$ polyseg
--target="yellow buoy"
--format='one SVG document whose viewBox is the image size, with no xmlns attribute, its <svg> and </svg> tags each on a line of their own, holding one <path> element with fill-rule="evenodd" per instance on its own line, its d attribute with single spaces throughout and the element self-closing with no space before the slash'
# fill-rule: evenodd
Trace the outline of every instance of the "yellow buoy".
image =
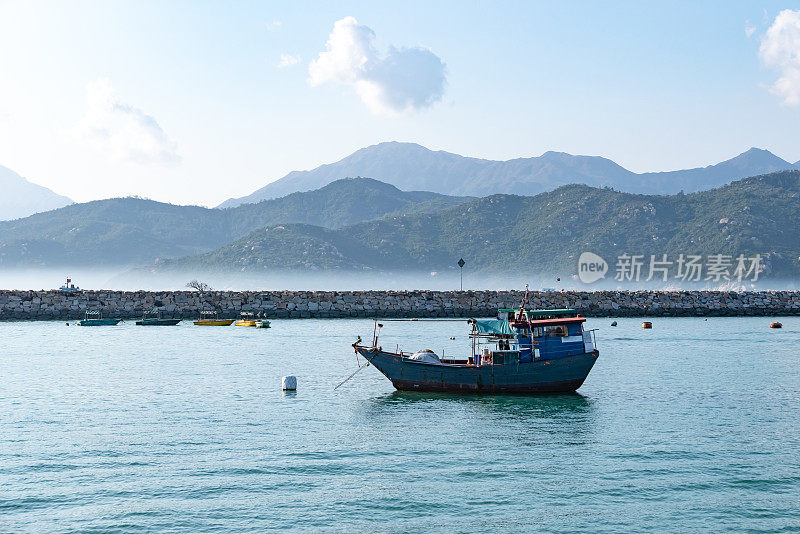
<svg viewBox="0 0 800 534">
<path fill-rule="evenodd" d="M 651 329 L 652 327 L 652 322 L 643 322 L 642 324 L 642 328 L 645 329 Z"/>
</svg>

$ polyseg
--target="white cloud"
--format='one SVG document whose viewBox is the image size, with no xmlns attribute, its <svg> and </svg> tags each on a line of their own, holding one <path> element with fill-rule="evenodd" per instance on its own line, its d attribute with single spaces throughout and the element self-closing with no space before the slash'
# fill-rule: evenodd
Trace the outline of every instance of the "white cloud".
<svg viewBox="0 0 800 534">
<path fill-rule="evenodd" d="M 745 24 L 745 34 L 747 38 L 750 38 L 755 33 L 756 29 L 756 27 L 750 24 L 749 19 Z"/>
<path fill-rule="evenodd" d="M 781 97 L 787 106 L 800 106 L 800 10 L 785 10 L 780 12 L 762 39 L 759 52 L 761 60 L 766 66 L 776 69 L 779 73 L 779 78 L 770 88 L 771 92 Z"/>
<path fill-rule="evenodd" d="M 298 55 L 285 54 L 281 54 L 280 58 L 280 62 L 277 64 L 278 68 L 284 68 L 296 65 L 301 62 L 301 57 Z"/>
<path fill-rule="evenodd" d="M 101 79 L 86 85 L 87 113 L 72 130 L 77 136 L 93 145 L 99 150 L 107 153 L 114 159 L 145 164 L 173 165 L 179 163 L 181 159 L 176 150 L 176 145 L 161 128 L 155 118 L 134 107 L 119 100 L 107 79 Z"/>
<path fill-rule="evenodd" d="M 313 87 L 329 82 L 353 87 L 357 93 L 372 112 L 379 114 L 395 114 L 420 110 L 431 106 L 442 99 L 445 80 L 445 66 L 441 59 L 428 49 L 420 47 L 407 48 L 390 46 L 385 55 L 379 54 L 372 44 L 376 34 L 369 27 L 359 24 L 354 17 L 347 17 L 335 22 L 324 51 L 309 66 L 309 82 Z"/>
<path fill-rule="evenodd" d="M 278 20 L 273 20 L 272 22 L 267 25 L 268 30 L 271 31 L 279 29 L 282 25 L 282 21 Z"/>
</svg>

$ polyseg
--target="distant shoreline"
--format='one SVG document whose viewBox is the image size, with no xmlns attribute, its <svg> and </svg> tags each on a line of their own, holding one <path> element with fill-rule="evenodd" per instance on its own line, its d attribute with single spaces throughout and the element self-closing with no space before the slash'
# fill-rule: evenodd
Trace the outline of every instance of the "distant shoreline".
<svg viewBox="0 0 800 534">
<path fill-rule="evenodd" d="M 202 310 L 216 310 L 220 318 L 235 318 L 243 311 L 260 312 L 271 318 L 363 318 L 468 317 L 495 316 L 498 308 L 515 308 L 520 306 L 524 291 L 428 291 L 422 290 L 394 291 L 212 291 L 201 294 L 193 291 L 131 291 L 91 290 L 71 292 L 56 290 L 43 291 L 0 290 L 0 320 L 73 320 L 83 318 L 86 311 L 101 311 L 105 317 L 129 319 L 141 317 L 145 311 L 158 310 L 165 317 L 189 319 L 197 318 Z M 800 291 L 769 291 L 747 292 L 701 291 L 530 291 L 528 301 L 532 308 L 574 308 L 587 317 L 787 316 L 800 314 Z"/>
</svg>

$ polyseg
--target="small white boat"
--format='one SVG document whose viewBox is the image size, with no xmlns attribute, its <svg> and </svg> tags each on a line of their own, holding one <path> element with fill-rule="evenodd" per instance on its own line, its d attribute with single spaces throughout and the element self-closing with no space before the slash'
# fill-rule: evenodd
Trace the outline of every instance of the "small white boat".
<svg viewBox="0 0 800 534">
<path fill-rule="evenodd" d="M 65 284 L 60 287 L 59 290 L 64 291 L 80 291 L 80 288 L 75 286 L 76 285 L 72 282 L 71 278 L 67 277 L 66 280 Z"/>
<path fill-rule="evenodd" d="M 255 318 L 253 327 L 254 326 L 257 328 L 270 328 L 271 326 L 270 322 L 263 313 L 259 313 L 258 317 Z"/>
</svg>

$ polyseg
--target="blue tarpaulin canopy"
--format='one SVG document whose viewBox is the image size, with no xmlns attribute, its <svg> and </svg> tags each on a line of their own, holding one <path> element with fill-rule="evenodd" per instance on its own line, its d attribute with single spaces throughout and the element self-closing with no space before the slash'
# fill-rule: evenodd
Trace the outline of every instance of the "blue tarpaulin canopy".
<svg viewBox="0 0 800 534">
<path fill-rule="evenodd" d="M 481 334 L 500 335 L 515 335 L 514 331 L 511 327 L 508 320 L 490 319 L 492 320 L 476 320 L 475 325 L 477 333 Z"/>
</svg>

